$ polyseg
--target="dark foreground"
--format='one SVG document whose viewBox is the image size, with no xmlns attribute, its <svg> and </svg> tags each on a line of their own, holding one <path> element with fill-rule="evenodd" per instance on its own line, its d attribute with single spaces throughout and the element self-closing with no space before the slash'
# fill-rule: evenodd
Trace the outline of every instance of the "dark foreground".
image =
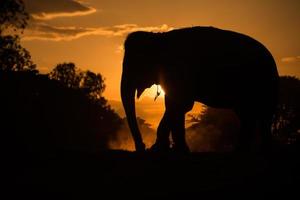
<svg viewBox="0 0 300 200">
<path fill-rule="evenodd" d="M 1 188 L 8 194 L 6 199 L 13 199 L 17 196 L 22 198 L 56 199 L 78 197 L 82 199 L 109 199 L 113 198 L 132 199 L 153 199 L 157 197 L 168 199 L 202 199 L 202 197 L 213 197 L 249 199 L 274 196 L 284 198 L 296 196 L 292 199 L 299 199 L 299 180 L 300 175 L 299 154 L 294 152 L 282 152 L 265 155 L 257 154 L 231 154 L 195 153 L 188 156 L 172 155 L 161 156 L 150 154 L 143 155 L 121 151 L 111 151 L 98 155 L 72 153 L 49 156 L 43 159 L 33 156 L 16 159 L 11 158 L 4 163 L 4 175 L 5 187 Z"/>
</svg>

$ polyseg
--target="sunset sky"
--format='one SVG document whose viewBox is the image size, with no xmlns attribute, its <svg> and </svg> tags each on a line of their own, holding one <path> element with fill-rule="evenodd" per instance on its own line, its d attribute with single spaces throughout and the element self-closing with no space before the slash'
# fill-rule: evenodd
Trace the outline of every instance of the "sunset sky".
<svg viewBox="0 0 300 200">
<path fill-rule="evenodd" d="M 120 83 L 122 56 L 123 58 L 122 43 L 129 32 L 137 30 L 164 31 L 174 28 L 196 26 L 212 26 L 224 29 L 228 29 L 247 34 L 263 43 L 275 57 L 280 75 L 296 75 L 300 78 L 300 0 L 220 0 L 216 1 L 208 0 L 93 0 L 25 0 L 27 10 L 32 16 L 29 26 L 22 38 L 23 45 L 30 51 L 34 61 L 41 72 L 49 72 L 57 63 L 66 62 L 74 62 L 81 69 L 89 69 L 95 72 L 100 72 L 105 78 L 107 87 L 104 94 L 107 99 L 120 100 L 119 87 Z"/>
</svg>

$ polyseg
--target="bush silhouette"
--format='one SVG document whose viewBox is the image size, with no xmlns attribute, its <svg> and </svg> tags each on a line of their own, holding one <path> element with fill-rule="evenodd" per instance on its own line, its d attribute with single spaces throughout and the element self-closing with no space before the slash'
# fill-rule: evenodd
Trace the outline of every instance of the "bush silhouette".
<svg viewBox="0 0 300 200">
<path fill-rule="evenodd" d="M 278 142 L 286 144 L 299 143 L 300 135 L 300 104 L 299 106 L 300 98 L 300 81 L 298 78 L 290 76 L 283 76 L 280 78 L 279 99 L 279 103 L 277 109 L 277 113 L 273 127 L 273 133 Z"/>
<path fill-rule="evenodd" d="M 26 72 L 4 72 L 0 74 L 0 89 L 1 93 L 0 97 L 1 121 L 0 131 L 3 138 L 1 142 L 8 152 L 15 153 L 25 152 L 42 154 L 60 151 L 73 151 L 96 152 L 107 148 L 108 142 L 114 136 L 120 125 L 121 121 L 119 117 L 106 103 L 103 97 L 98 101 L 93 101 L 80 90 L 66 87 L 55 80 L 50 80 L 47 75 L 42 75 L 24 71 Z"/>
<path fill-rule="evenodd" d="M 25 10 L 24 2 L 21 0 L 6 0 L 1 3 L 0 12 L 0 99 L 1 120 L 0 131 L 2 137 L 1 144 L 7 154 L 14 154 L 14 155 L 31 153 L 36 154 L 46 154 L 65 151 L 74 151 L 95 152 L 107 148 L 108 142 L 114 135 L 118 129 L 121 123 L 120 117 L 111 109 L 106 100 L 102 95 L 105 88 L 104 80 L 101 75 L 88 71 L 84 72 L 76 68 L 75 63 L 64 63 L 57 65 L 55 69 L 49 74 L 45 75 L 39 74 L 36 69 L 36 65 L 32 62 L 30 54 L 25 48 L 21 46 L 19 33 L 23 31 L 28 23 L 29 15 Z"/>
</svg>

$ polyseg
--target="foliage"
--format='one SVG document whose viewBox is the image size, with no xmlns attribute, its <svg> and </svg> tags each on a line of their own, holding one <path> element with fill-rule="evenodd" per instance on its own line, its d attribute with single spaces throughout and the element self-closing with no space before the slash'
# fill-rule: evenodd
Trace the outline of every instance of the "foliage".
<svg viewBox="0 0 300 200">
<path fill-rule="evenodd" d="M 11 29 L 14 31 L 16 31 L 20 29 L 23 30 L 27 26 L 27 22 L 29 18 L 29 14 L 25 11 L 25 6 L 23 1 L 21 0 L 1 0 L 0 13 L 0 35 L 6 30 Z"/>
<path fill-rule="evenodd" d="M 104 80 L 101 74 L 99 73 L 95 73 L 91 71 L 87 70 L 88 71 L 82 71 L 76 67 L 74 63 L 61 63 L 63 64 L 58 64 L 49 74 L 50 79 L 53 79 L 58 81 L 68 88 L 79 89 L 90 98 L 95 101 L 101 102 L 105 104 L 106 104 L 105 99 L 101 98 L 103 93 L 105 89 L 105 85 Z"/>
<path fill-rule="evenodd" d="M 105 86 L 102 76 L 89 71 L 83 72 L 76 68 L 75 64 L 71 63 L 65 63 L 57 65 L 55 69 L 48 75 L 43 75 L 39 74 L 31 59 L 30 53 L 20 43 L 20 37 L 17 31 L 19 30 L 23 31 L 27 24 L 29 17 L 25 10 L 23 1 L 19 0 L 2 0 L 0 10 L 0 99 L 1 121 L 0 132 L 2 135 L 1 145 L 7 152 L 19 154 L 24 153 L 38 153 L 42 154 L 59 152 L 64 151 L 83 151 L 94 152 L 107 148 L 108 142 L 114 136 L 121 124 L 121 119 L 110 107 L 107 103 L 106 99 L 102 96 Z"/>
<path fill-rule="evenodd" d="M 197 116 L 189 115 L 190 118 L 188 122 L 193 124 L 187 129 L 187 141 L 192 151 L 230 151 L 232 150 L 237 138 L 239 126 L 239 122 L 237 117 L 233 111 L 226 109 L 217 109 L 209 107 L 204 107 L 204 110 Z"/>
<path fill-rule="evenodd" d="M 97 152 L 108 148 L 108 143 L 115 135 L 121 124 L 121 118 L 108 105 L 93 101 L 84 94 L 79 89 L 69 88 L 59 83 L 58 81 L 49 79 L 47 75 L 36 74 L 29 71 L 17 72 L 8 71 L 0 74 L 1 123 L 0 130 L 2 137 L 1 145 L 5 147 L 8 152 L 12 152 L 17 151 L 16 154 L 24 153 L 28 152 L 33 153 L 45 154 L 66 151 Z"/>
<path fill-rule="evenodd" d="M 104 79 L 103 79 L 102 75 L 98 73 L 97 75 L 96 73 L 89 71 L 87 71 L 83 73 L 80 89 L 81 87 L 85 93 L 89 95 L 92 99 L 100 99 L 105 89 Z"/>
<path fill-rule="evenodd" d="M 18 36 L 14 36 L 8 35 L 9 36 L 4 36 L 0 37 L 0 70 L 5 71 L 22 71 L 27 70 L 34 71 L 36 67 L 36 65 L 32 62 L 31 57 L 29 51 L 22 47 L 20 43 L 20 39 Z"/>
<path fill-rule="evenodd" d="M 23 152 L 48 153 L 65 150 L 88 151 L 97 151 L 100 149 L 105 149 L 109 140 L 118 129 L 121 123 L 121 119 L 107 104 L 105 98 L 101 96 L 105 86 L 102 76 L 89 71 L 85 72 L 81 72 L 73 63 L 67 63 L 59 64 L 49 75 L 41 75 L 36 71 L 29 52 L 20 45 L 20 37 L 15 33 L 19 30 L 23 30 L 27 25 L 28 15 L 25 10 L 23 1 L 19 0 L 5 0 L 1 1 L 0 14 L 0 69 L 2 72 L 0 75 L 1 102 L 0 106 L 1 112 L 1 124 L 0 131 L 3 137 L 2 144 L 9 152 L 17 151 L 17 153 Z M 91 100 L 90 96 L 97 100 Z"/>
<path fill-rule="evenodd" d="M 280 78 L 279 99 L 276 116 L 273 126 L 273 132 L 275 137 L 285 143 L 290 143 L 299 142 L 300 137 L 300 103 L 299 105 L 300 99 L 300 81 L 298 78 L 290 76 L 284 76 Z"/>
<path fill-rule="evenodd" d="M 82 75 L 80 71 L 76 67 L 74 63 L 61 63 L 63 64 L 58 64 L 52 71 L 49 75 L 50 79 L 53 79 L 58 81 L 68 88 L 78 89 L 80 86 L 80 82 L 82 78 Z"/>
<path fill-rule="evenodd" d="M 26 13 L 23 1 L 19 0 L 2 0 L 0 8 L 0 71 L 23 71 L 27 70 L 36 72 L 36 65 L 32 62 L 30 54 L 25 48 L 20 45 L 20 39 L 19 35 L 13 33 L 19 30 L 23 30 L 27 25 L 27 21 L 29 17 L 28 13 Z"/>
</svg>

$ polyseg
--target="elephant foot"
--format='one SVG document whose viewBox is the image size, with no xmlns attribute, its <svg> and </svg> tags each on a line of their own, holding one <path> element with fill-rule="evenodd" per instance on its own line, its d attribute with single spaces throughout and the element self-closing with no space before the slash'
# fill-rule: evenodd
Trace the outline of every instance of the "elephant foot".
<svg viewBox="0 0 300 200">
<path fill-rule="evenodd" d="M 169 143 L 163 143 L 165 144 L 159 143 L 156 142 L 155 144 L 151 146 L 148 150 L 148 152 L 153 153 L 166 153 L 170 152 L 170 147 Z"/>
<path fill-rule="evenodd" d="M 173 145 L 172 150 L 172 152 L 180 154 L 190 154 L 191 152 L 189 148 L 186 144 L 184 145 L 175 145 L 177 144 Z"/>
<path fill-rule="evenodd" d="M 146 147 L 144 143 L 137 143 L 135 144 L 136 152 L 140 153 L 144 153 L 146 148 Z"/>
</svg>

